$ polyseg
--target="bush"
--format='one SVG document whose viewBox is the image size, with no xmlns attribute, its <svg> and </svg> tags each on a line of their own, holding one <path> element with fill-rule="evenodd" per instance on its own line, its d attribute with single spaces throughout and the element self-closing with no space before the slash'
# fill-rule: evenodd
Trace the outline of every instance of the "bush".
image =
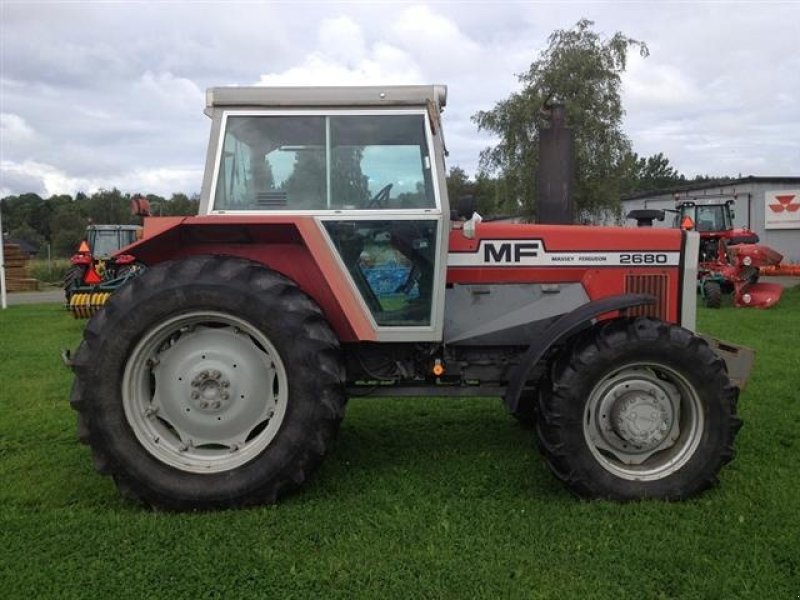
<svg viewBox="0 0 800 600">
<path fill-rule="evenodd" d="M 28 276 L 43 282 L 51 283 L 61 285 L 66 271 L 70 268 L 71 264 L 68 259 L 53 259 L 49 261 L 46 259 L 34 259 L 29 262 L 28 271 Z"/>
</svg>

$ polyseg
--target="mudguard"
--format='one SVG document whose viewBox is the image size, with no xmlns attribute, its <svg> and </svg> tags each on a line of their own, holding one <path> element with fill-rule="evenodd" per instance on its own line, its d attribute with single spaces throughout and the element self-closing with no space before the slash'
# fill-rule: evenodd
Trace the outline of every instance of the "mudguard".
<svg viewBox="0 0 800 600">
<path fill-rule="evenodd" d="M 587 326 L 591 320 L 603 314 L 638 306 L 656 304 L 656 298 L 646 294 L 625 294 L 612 296 L 589 302 L 572 311 L 561 316 L 545 329 L 540 337 L 533 342 L 522 356 L 519 365 L 511 375 L 504 398 L 504 402 L 510 413 L 517 413 L 520 396 L 531 371 L 552 345 Z"/>
</svg>

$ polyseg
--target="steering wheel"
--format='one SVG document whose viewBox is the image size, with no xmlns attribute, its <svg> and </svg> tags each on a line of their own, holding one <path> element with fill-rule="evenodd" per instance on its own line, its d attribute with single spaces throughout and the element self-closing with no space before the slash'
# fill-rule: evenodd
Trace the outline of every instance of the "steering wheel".
<svg viewBox="0 0 800 600">
<path fill-rule="evenodd" d="M 394 184 L 389 183 L 378 191 L 367 203 L 365 207 L 366 209 L 377 208 L 385 208 L 390 198 L 390 192 Z"/>
</svg>

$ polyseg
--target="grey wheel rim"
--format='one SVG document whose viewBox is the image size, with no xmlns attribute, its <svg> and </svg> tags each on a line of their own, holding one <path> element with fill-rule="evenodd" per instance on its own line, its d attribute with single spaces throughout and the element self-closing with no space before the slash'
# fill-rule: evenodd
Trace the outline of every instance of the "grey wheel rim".
<svg viewBox="0 0 800 600">
<path fill-rule="evenodd" d="M 585 406 L 583 425 L 584 436 L 591 452 L 600 465 L 612 474 L 628 480 L 651 481 L 664 478 L 681 469 L 696 452 L 703 434 L 704 418 L 702 403 L 697 392 L 684 376 L 666 365 L 639 362 L 611 372 L 595 385 Z"/>
<path fill-rule="evenodd" d="M 146 332 L 129 357 L 122 381 L 122 397 L 125 416 L 137 439 L 147 452 L 160 461 L 179 470 L 194 473 L 217 473 L 232 470 L 252 460 L 267 448 L 277 435 L 286 413 L 288 390 L 287 374 L 277 350 L 264 334 L 247 321 L 225 313 L 204 311 L 183 314 L 160 323 Z"/>
</svg>

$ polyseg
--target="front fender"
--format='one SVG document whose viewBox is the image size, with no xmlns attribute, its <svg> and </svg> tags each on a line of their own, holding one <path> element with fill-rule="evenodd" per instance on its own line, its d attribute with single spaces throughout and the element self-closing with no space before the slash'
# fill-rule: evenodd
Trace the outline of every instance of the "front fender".
<svg viewBox="0 0 800 600">
<path fill-rule="evenodd" d="M 603 314 L 643 305 L 651 305 L 656 303 L 656 298 L 650 295 L 642 294 L 626 294 L 612 296 L 589 302 L 572 311 L 561 316 L 546 328 L 540 337 L 533 342 L 522 356 L 519 364 L 510 377 L 504 398 L 504 402 L 509 412 L 514 413 L 518 411 L 519 400 L 523 389 L 532 369 L 541 359 L 549 348 L 560 341 L 591 324 L 592 320 Z"/>
</svg>

